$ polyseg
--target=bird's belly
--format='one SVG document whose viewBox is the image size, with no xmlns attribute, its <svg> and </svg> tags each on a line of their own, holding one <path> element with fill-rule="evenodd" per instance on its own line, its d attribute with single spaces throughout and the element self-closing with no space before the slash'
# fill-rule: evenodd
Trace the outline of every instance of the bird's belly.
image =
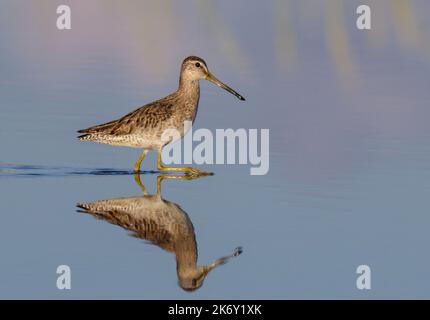
<svg viewBox="0 0 430 320">
<path fill-rule="evenodd" d="M 95 134 L 91 135 L 91 140 L 97 142 L 107 144 L 114 146 L 120 146 L 136 148 L 153 149 L 158 149 L 167 144 L 172 143 L 183 138 L 184 135 L 189 131 L 191 127 L 190 124 L 194 121 L 187 119 L 183 121 L 188 121 L 185 126 L 183 122 L 178 121 L 164 124 L 165 125 L 154 128 L 149 133 L 147 129 L 130 134 L 116 135 L 103 135 Z"/>
<path fill-rule="evenodd" d="M 127 135 L 93 135 L 91 140 L 95 142 L 106 144 L 114 146 L 121 146 L 134 148 L 155 149 L 161 144 L 160 139 L 156 136 L 150 137 L 146 135 L 138 134 L 129 134 Z"/>
</svg>

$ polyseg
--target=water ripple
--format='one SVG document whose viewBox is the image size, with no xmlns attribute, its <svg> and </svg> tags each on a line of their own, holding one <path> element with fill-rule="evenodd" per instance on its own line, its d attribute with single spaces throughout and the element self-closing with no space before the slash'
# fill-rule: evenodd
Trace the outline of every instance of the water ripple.
<svg viewBox="0 0 430 320">
<path fill-rule="evenodd" d="M 21 177 L 54 177 L 77 176 L 102 176 L 106 175 L 110 176 L 115 175 L 134 175 L 135 173 L 133 170 L 129 170 L 112 168 L 79 168 L 55 166 L 30 165 L 12 164 L 4 164 L 0 163 L 0 178 Z M 155 174 L 159 171 L 154 171 L 141 171 L 140 174 Z"/>
</svg>

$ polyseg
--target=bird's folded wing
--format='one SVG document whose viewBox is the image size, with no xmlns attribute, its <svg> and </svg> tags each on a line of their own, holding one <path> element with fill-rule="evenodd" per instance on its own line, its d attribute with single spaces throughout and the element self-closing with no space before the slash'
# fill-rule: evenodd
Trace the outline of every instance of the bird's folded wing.
<svg viewBox="0 0 430 320">
<path fill-rule="evenodd" d="M 103 124 L 77 131 L 80 133 L 93 134 L 97 133 L 111 135 L 124 135 L 131 134 L 139 130 L 150 128 L 156 128 L 161 123 L 171 117 L 173 112 L 171 105 L 162 105 L 155 103 L 146 105 L 131 112 L 119 119 Z"/>
</svg>

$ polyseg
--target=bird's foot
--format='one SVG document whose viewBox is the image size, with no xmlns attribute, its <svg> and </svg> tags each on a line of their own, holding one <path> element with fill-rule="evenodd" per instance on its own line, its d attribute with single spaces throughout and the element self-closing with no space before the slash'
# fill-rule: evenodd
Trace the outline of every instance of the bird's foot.
<svg viewBox="0 0 430 320">
<path fill-rule="evenodd" d="M 207 172 L 193 168 L 187 168 L 190 169 L 186 171 L 186 175 L 196 177 L 211 176 L 215 174 L 211 172 Z"/>
</svg>

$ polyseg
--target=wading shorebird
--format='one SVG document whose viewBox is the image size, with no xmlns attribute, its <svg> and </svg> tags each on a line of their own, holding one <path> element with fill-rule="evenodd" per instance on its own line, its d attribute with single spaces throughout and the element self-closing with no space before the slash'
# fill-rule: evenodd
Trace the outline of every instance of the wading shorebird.
<svg viewBox="0 0 430 320">
<path fill-rule="evenodd" d="M 163 147 L 181 138 L 186 134 L 188 129 L 184 128 L 184 121 L 194 122 L 197 112 L 200 93 L 199 80 L 207 80 L 226 90 L 244 102 L 245 98 L 211 74 L 204 60 L 195 56 L 190 56 L 183 61 L 181 68 L 179 84 L 177 91 L 161 99 L 143 106 L 117 120 L 77 131 L 84 134 L 77 138 L 86 141 L 92 141 L 117 146 L 123 146 L 137 148 L 144 148 L 134 167 L 134 172 L 140 172 L 140 166 L 149 150 L 157 150 L 157 169 L 162 172 L 183 172 L 195 175 L 207 175 L 208 173 L 189 167 L 166 167 L 162 165 L 161 156 Z M 179 138 L 166 141 L 163 137 L 163 133 L 172 128 L 181 134 Z"/>
<path fill-rule="evenodd" d="M 186 176 L 172 176 L 162 175 L 157 178 L 157 195 L 148 195 L 138 176 L 136 179 L 145 195 L 135 197 L 117 198 L 86 203 L 80 203 L 76 205 L 83 212 L 132 232 L 132 236 L 145 240 L 169 252 L 173 252 L 176 257 L 176 267 L 179 286 L 186 291 L 193 291 L 201 287 L 208 273 L 216 267 L 224 264 L 233 257 L 240 255 L 242 251 L 241 247 L 236 248 L 232 254 L 218 259 L 209 265 L 197 266 L 198 251 L 193 224 L 185 211 L 178 205 L 163 199 L 160 192 L 160 184 L 162 179 L 186 179 Z"/>
</svg>

